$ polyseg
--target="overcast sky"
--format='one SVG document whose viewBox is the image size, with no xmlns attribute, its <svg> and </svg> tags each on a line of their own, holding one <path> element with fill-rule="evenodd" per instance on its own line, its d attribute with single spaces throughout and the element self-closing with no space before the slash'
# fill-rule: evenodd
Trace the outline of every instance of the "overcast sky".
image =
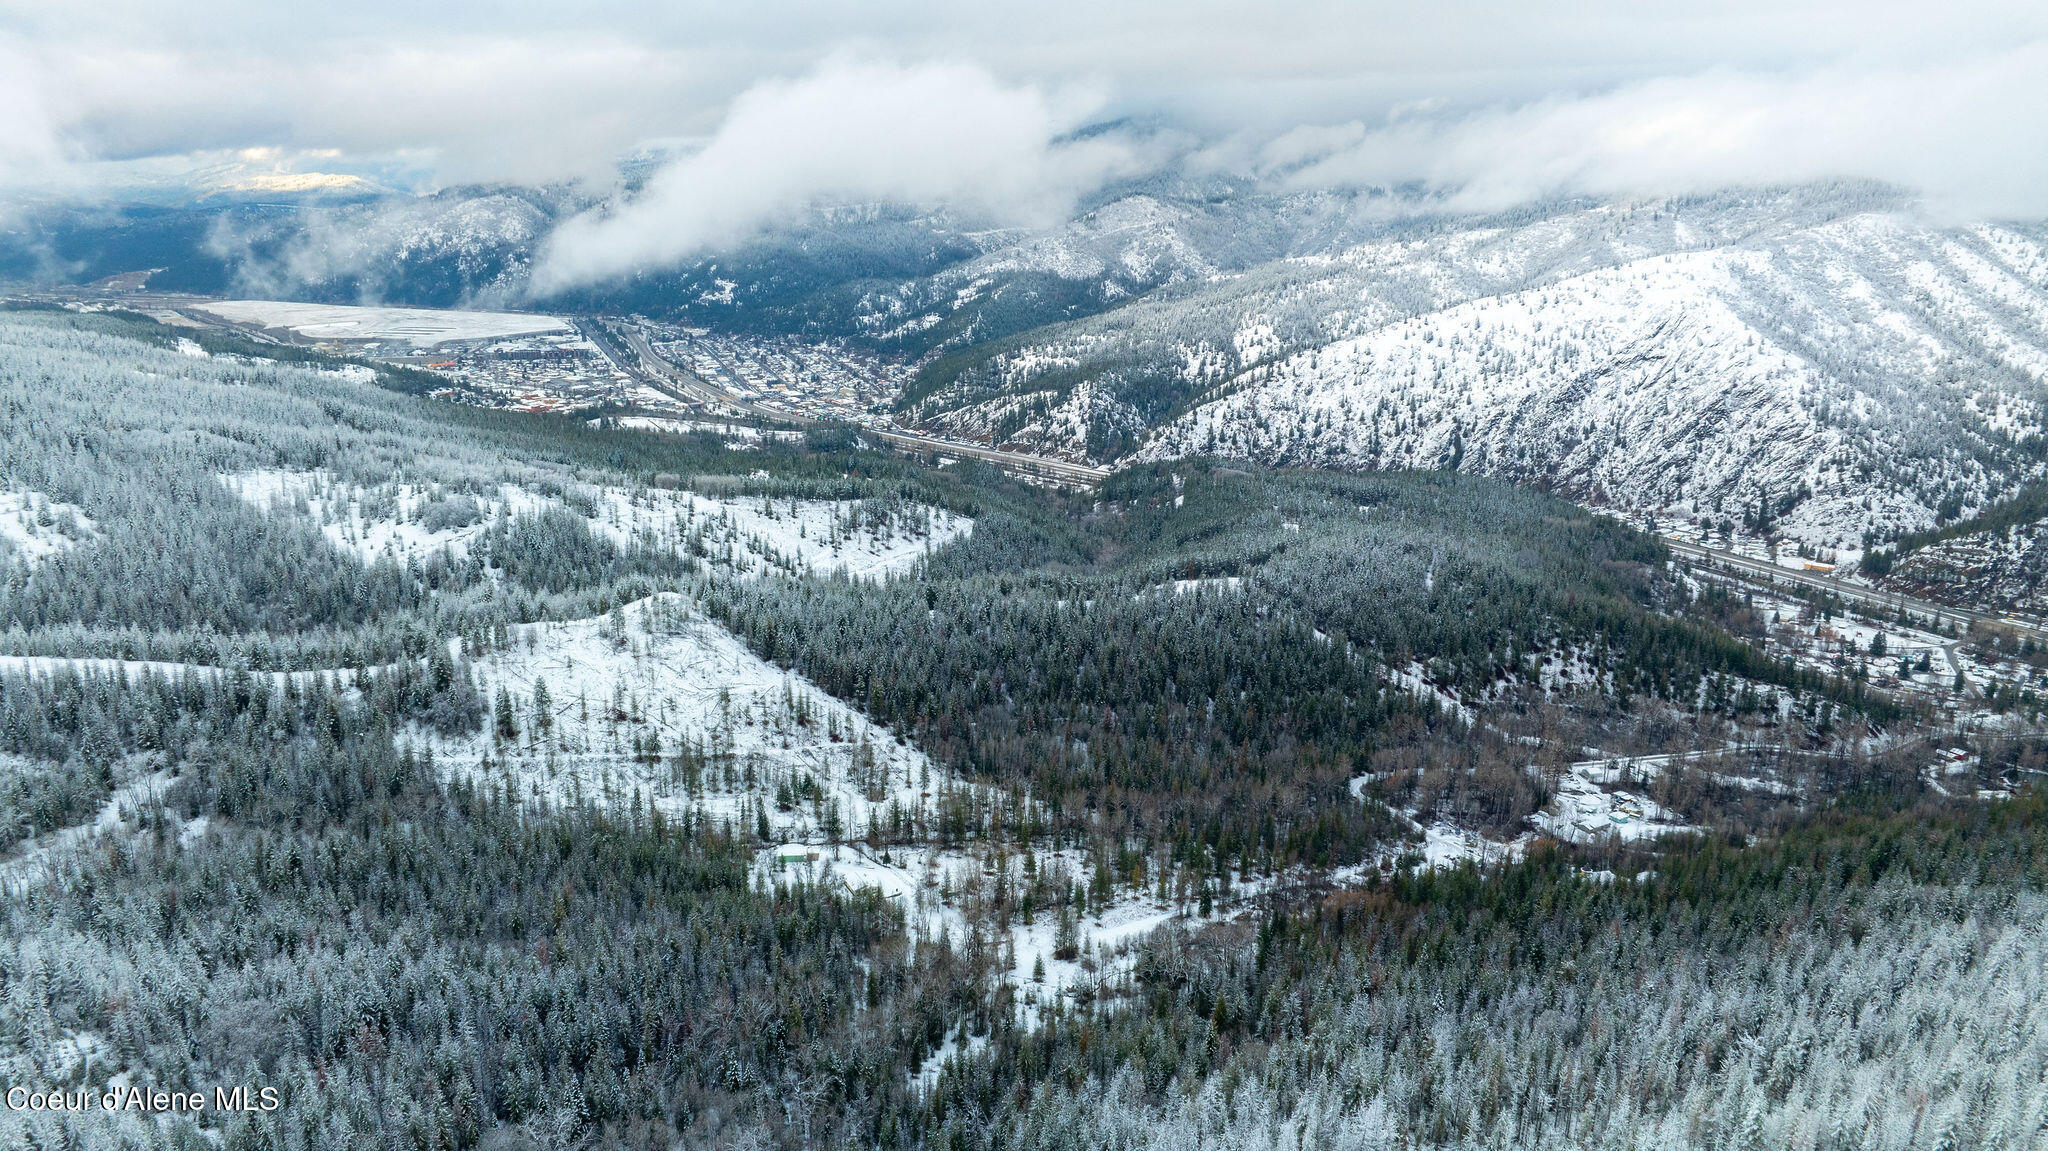
<svg viewBox="0 0 2048 1151">
<path fill-rule="evenodd" d="M 297 5 L 267 0 L 0 0 L 0 186 L 89 189 L 115 171 L 213 161 L 242 149 L 275 149 L 291 166 L 405 172 L 423 184 L 604 178 L 620 155 L 653 144 L 686 151 L 630 209 L 584 226 L 568 280 L 684 252 L 703 234 L 748 227 L 748 218 L 827 198 L 961 199 L 1026 215 L 1049 212 L 1094 181 L 1166 163 L 1253 171 L 1289 187 L 1421 182 L 1476 208 L 1560 193 L 1645 194 L 1836 176 L 1869 176 L 1919 187 L 1939 211 L 2048 216 L 2048 4 L 1960 2 L 1501 3 L 1494 0 L 1238 3 L 1043 0 L 1028 4 L 781 2 L 484 3 L 474 0 Z M 1146 127 L 1071 143 L 1071 130 L 1118 117 Z M 664 245 L 607 240 L 666 232 Z"/>
</svg>

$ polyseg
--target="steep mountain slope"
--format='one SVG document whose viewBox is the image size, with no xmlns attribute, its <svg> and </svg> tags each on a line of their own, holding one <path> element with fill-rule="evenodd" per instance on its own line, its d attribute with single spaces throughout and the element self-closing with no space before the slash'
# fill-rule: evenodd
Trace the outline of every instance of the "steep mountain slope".
<svg viewBox="0 0 2048 1151">
<path fill-rule="evenodd" d="M 1554 487 L 1590 503 L 1661 514 L 1771 522 L 1802 543 L 1841 548 L 1973 510 L 2043 473 L 2042 417 L 2048 361 L 2048 250 L 2039 231 L 2008 227 L 1937 229 L 1900 214 L 1867 213 L 1703 252 L 1653 257 L 1406 320 L 1241 374 L 1219 399 L 1177 418 L 1142 450 L 1148 459 L 1209 452 L 1281 463 L 1367 468 L 1451 466 Z"/>
<path fill-rule="evenodd" d="M 1339 249 L 1386 230 L 1386 223 L 1364 210 L 1358 197 L 1331 193 L 1271 194 L 1220 182 L 1157 181 L 1113 193 L 1069 220 L 1050 227 L 975 233 L 985 252 L 926 278 L 889 286 L 864 299 L 853 320 L 868 337 L 917 349 L 974 347 L 1049 323 L 1095 315 L 1164 287 L 1212 282 L 1281 257 Z M 1020 306 L 1017 296 L 1029 297 L 1035 306 Z"/>
<path fill-rule="evenodd" d="M 1594 504 L 1756 526 L 1775 519 L 1801 543 L 1838 550 L 1968 513 L 2040 473 L 2041 378 L 2048 365 L 2048 234 L 2038 225 L 1960 228 L 1922 220 L 1900 193 L 1866 184 L 1835 184 L 1628 203 L 1544 205 L 1484 219 L 1423 216 L 1368 194 L 1281 193 L 1228 179 L 1155 179 L 1115 190 L 1065 222 L 1001 230 L 924 207 L 872 205 L 825 210 L 726 253 L 548 301 L 551 308 L 662 315 L 723 330 L 849 340 L 924 359 L 899 417 L 946 434 L 1096 460 L 1209 452 L 1348 467 L 1457 466 L 1553 487 Z M 528 262 L 556 222 L 591 202 L 564 190 L 457 189 L 432 197 L 286 209 L 84 216 L 17 253 L 0 238 L 0 272 L 80 277 L 165 265 L 152 285 L 308 299 L 482 305 L 524 299 Z"/>
<path fill-rule="evenodd" d="M 1479 297 L 1524 289 L 1651 256 L 1763 239 L 1867 210 L 1899 206 L 1897 195 L 1868 185 L 1843 185 L 1616 204 L 1555 204 L 1482 219 L 1419 217 L 1363 202 L 1350 206 L 1370 227 L 1355 221 L 1348 232 L 1299 231 L 1294 248 L 1238 273 L 1189 279 L 1101 315 L 978 346 L 930 366 L 906 400 L 910 417 L 953 432 L 1066 454 L 1110 458 L 1132 448 L 1141 433 L 1209 390 L 1254 366 Z"/>
</svg>

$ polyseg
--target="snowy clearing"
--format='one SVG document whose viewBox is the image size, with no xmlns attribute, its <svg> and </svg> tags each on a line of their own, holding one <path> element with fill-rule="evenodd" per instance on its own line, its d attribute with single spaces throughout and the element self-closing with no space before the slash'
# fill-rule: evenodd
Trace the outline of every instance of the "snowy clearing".
<svg viewBox="0 0 2048 1151">
<path fill-rule="evenodd" d="M 98 537 L 98 527 L 78 506 L 52 500 L 38 492 L 22 490 L 0 491 L 0 565 L 13 558 L 31 567 L 48 557 Z"/>
<path fill-rule="evenodd" d="M 49 676 L 69 673 L 81 675 L 134 678 L 152 675 L 174 680 L 188 674 L 205 677 L 235 674 L 235 669 L 215 665 L 112 658 L 0 655 L 0 674 L 17 674 L 31 676 Z M 251 671 L 246 674 L 267 679 L 273 690 L 281 689 L 287 682 L 303 687 L 324 677 L 339 683 L 352 682 L 354 669 L 311 669 L 294 671 Z"/>
<path fill-rule="evenodd" d="M 267 469 L 221 476 L 222 483 L 244 501 L 277 514 L 303 514 L 316 520 L 332 543 L 369 563 L 384 557 L 400 563 L 446 550 L 459 559 L 494 520 L 563 508 L 585 516 L 596 530 L 621 546 L 640 544 L 684 550 L 714 566 L 745 574 L 845 572 L 856 577 L 878 578 L 907 571 L 929 551 L 971 531 L 972 519 L 921 505 L 887 508 L 860 501 L 820 501 L 749 497 L 715 498 L 684 490 L 585 486 L 559 498 L 507 482 L 481 494 L 454 493 L 433 485 L 393 482 L 372 488 L 342 483 L 326 473 Z"/>
<path fill-rule="evenodd" d="M 24 842 L 16 855 L 0 864 L 0 890 L 13 895 L 34 884 L 48 880 L 58 859 L 108 833 L 124 833 L 132 830 L 138 813 L 161 796 L 174 777 L 170 770 L 154 770 L 114 790 L 90 822 L 59 829 Z M 205 820 L 192 820 L 180 830 L 181 841 L 187 842 L 205 831 Z M 146 757 L 131 761 L 131 769 L 149 766 Z"/>
<path fill-rule="evenodd" d="M 471 667 L 487 700 L 505 690 L 515 703 L 517 733 L 507 740 L 491 730 L 450 738 L 419 731 L 416 741 L 433 749 L 443 768 L 551 805 L 580 802 L 642 803 L 676 816 L 695 812 L 752 832 L 763 819 L 777 839 L 802 841 L 861 836 L 870 824 L 924 810 L 950 782 L 918 751 L 795 673 L 771 667 L 678 594 L 667 593 L 623 607 L 615 618 L 521 625 L 507 650 L 475 653 Z"/>
<path fill-rule="evenodd" d="M 1653 756 L 1619 760 L 1592 760 L 1575 763 L 1559 778 L 1554 798 L 1548 808 L 1529 817 L 1531 823 L 1554 837 L 1574 844 L 1610 839 L 1633 841 L 1697 829 L 1680 821 L 1676 815 L 1642 794 L 1617 788 L 1615 784 L 1656 774 L 1672 761 L 1672 756 Z"/>
<path fill-rule="evenodd" d="M 743 441 L 800 442 L 805 434 L 799 431 L 765 429 L 743 424 L 652 416 L 623 416 L 588 420 L 591 427 L 608 425 L 622 429 L 647 431 L 678 435 L 705 432 Z M 666 401 L 667 397 L 656 392 L 656 398 Z"/>
</svg>

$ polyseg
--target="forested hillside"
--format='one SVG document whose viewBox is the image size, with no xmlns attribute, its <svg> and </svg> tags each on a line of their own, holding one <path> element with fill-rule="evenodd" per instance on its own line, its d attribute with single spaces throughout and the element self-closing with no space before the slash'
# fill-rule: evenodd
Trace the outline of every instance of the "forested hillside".
<svg viewBox="0 0 2048 1151">
<path fill-rule="evenodd" d="M 2044 899 L 2037 743 L 2019 705 L 1965 736 L 1929 697 L 1877 682 L 1882 634 L 1823 662 L 1763 642 L 1765 616 L 1858 633 L 1832 601 L 1771 605 L 1688 568 L 1635 526 L 1500 480 L 1439 470 L 1358 475 L 1188 459 L 1130 468 L 1088 492 L 1035 487 L 973 462 L 938 468 L 869 449 L 845 428 L 776 440 L 664 434 L 433 402 L 376 366 L 182 333 L 119 314 L 0 312 L 0 915 L 0 1090 L 273 1088 L 274 1112 L 0 1111 L 0 1146 L 125 1148 L 1222 1147 L 2026 1147 L 2042 1137 L 2038 927 Z M 1968 764 L 1926 767 L 1947 739 L 1968 743 Z"/>
<path fill-rule="evenodd" d="M 2040 801 L 1993 812 L 1829 819 L 1750 852 L 1709 845 L 1677 847 L 1658 860 L 1656 878 L 1632 883 L 1576 873 L 1560 859 L 1538 859 L 1486 877 L 1465 873 L 1331 897 L 1235 934 L 1161 940 L 1148 955 L 1132 1012 L 1023 1045 L 1015 1057 L 1035 1084 L 1028 1095 L 1005 1088 L 1005 1058 L 983 1060 L 950 1100 L 955 1114 L 989 1108 L 1030 1147 L 1192 1147 L 2019 1147 L 2038 1143 L 2048 1124 L 2040 981 L 2044 867 Z"/>
<path fill-rule="evenodd" d="M 1539 483 L 1595 505 L 1731 524 L 1852 555 L 1865 544 L 1975 513 L 2040 479 L 2042 378 L 2048 367 L 2048 265 L 2038 236 L 2020 228 L 1934 229 L 1899 215 L 1870 213 L 1710 251 L 1650 259 L 1432 313 L 1284 359 L 1231 382 L 1228 395 L 1178 418 L 1145 454 L 1220 453 L 1276 462 L 1364 468 L 1442 466 Z"/>
<path fill-rule="evenodd" d="M 1472 721 L 1533 683 L 1552 652 L 1597 652 L 1590 672 L 1617 695 L 1693 705 L 1708 677 L 1733 675 L 1782 690 L 1794 709 L 1824 697 L 1862 708 L 1862 687 L 1778 663 L 1731 639 L 1661 571 L 1662 548 L 1626 527 L 1529 492 L 1451 475 L 1349 478 L 1323 474 L 1251 474 L 1207 467 L 1121 473 L 1054 545 L 1014 521 L 983 520 L 972 539 L 934 559 L 919 580 L 875 588 L 848 581 L 715 582 L 707 592 L 708 609 L 761 651 L 911 735 L 938 760 L 1047 800 L 1054 825 L 1074 821 L 1095 837 L 1229 872 L 1356 862 L 1387 832 L 1374 810 L 1351 800 L 1352 778 L 1411 754 L 1425 777 L 1447 776 L 1462 814 L 1511 828 L 1542 801 L 1542 788 L 1519 771 L 1473 770 L 1511 757 L 1498 726 Z"/>
</svg>

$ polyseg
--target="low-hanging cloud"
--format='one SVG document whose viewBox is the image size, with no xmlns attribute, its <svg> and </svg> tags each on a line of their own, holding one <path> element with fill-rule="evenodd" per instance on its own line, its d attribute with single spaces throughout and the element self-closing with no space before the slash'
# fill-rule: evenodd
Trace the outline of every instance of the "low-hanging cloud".
<svg viewBox="0 0 2048 1151">
<path fill-rule="evenodd" d="M 572 219 L 552 233 L 536 264 L 532 286 L 543 294 L 681 260 L 756 234 L 819 203 L 876 202 L 943 203 L 1008 219 L 1043 219 L 1064 209 L 1078 193 L 1132 167 L 1136 159 L 1127 144 L 1101 137 L 1061 140 L 1092 104 L 1027 85 L 1007 85 L 979 66 L 951 63 L 896 65 L 840 58 L 797 80 L 758 84 L 737 98 L 718 130 L 702 148 L 661 168 L 631 200 Z"/>
<path fill-rule="evenodd" d="M 1030 4 L 819 5 L 805 1 L 603 0 L 573 6 L 367 0 L 345 6 L 283 5 L 256 0 L 0 2 L 0 202 L 50 194 L 109 199 L 220 187 L 222 156 L 269 148 L 417 190 L 468 184 L 608 186 L 621 158 L 682 138 L 708 141 L 633 198 L 571 226 L 547 252 L 544 283 L 586 282 L 696 252 L 830 199 L 942 199 L 1022 217 L 1053 210 L 1105 173 L 1169 158 L 1156 135 L 1167 128 L 1200 138 L 1181 171 L 1196 176 L 1263 174 L 1274 187 L 1424 185 L 1438 205 L 1484 209 L 1561 194 L 1635 195 L 1836 177 L 1874 178 L 1913 187 L 1956 214 L 2048 215 L 2048 6 L 1999 0 L 1693 0 L 1677 5 L 1588 0 L 1570 13 L 1514 1 L 1282 0 L 1256 5 L 1038 0 Z M 1061 142 L 1083 113 L 1150 126 L 1146 142 Z M 857 60 L 889 59 L 973 62 L 894 67 Z"/>
<path fill-rule="evenodd" d="M 58 128 L 42 96 L 39 71 L 30 52 L 10 39 L 0 37 L 0 191 L 23 186 L 48 185 L 66 174 L 68 160 Z"/>
<path fill-rule="evenodd" d="M 2033 42 L 1981 57 L 1915 69 L 1842 67 L 1795 75 L 1718 72 L 1653 79 L 1582 97 L 1560 97 L 1457 116 L 1410 112 L 1374 126 L 1358 124 L 1288 133 L 1267 146 L 1264 160 L 1283 182 L 1296 187 L 1421 185 L 1453 209 L 1492 210 L 1558 194 L 1647 195 L 1709 191 L 1734 185 L 1780 184 L 1837 178 L 1873 178 L 1917 189 L 1935 210 L 1973 216 L 2035 216 L 2048 210 L 2048 43 Z"/>
</svg>

